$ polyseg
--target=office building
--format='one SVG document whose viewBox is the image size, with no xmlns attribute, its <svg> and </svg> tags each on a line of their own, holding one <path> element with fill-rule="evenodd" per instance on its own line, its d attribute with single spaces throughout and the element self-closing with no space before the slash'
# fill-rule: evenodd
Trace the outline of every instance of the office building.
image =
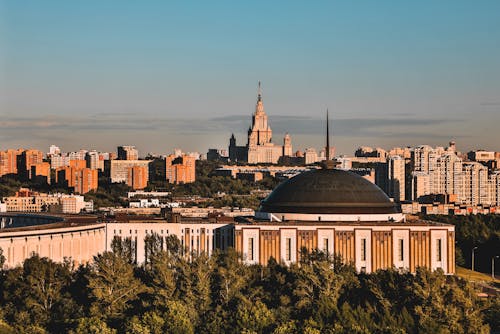
<svg viewBox="0 0 500 334">
<path fill-rule="evenodd" d="M 173 183 L 177 184 L 182 183 L 190 183 L 195 181 L 196 169 L 196 162 L 195 158 L 187 155 L 177 156 L 173 154 L 166 157 L 165 161 L 166 169 L 166 179 L 169 183 Z"/>
<path fill-rule="evenodd" d="M 119 146 L 117 149 L 118 156 L 118 160 L 137 160 L 139 159 L 138 150 L 134 147 L 136 146 Z"/>
</svg>

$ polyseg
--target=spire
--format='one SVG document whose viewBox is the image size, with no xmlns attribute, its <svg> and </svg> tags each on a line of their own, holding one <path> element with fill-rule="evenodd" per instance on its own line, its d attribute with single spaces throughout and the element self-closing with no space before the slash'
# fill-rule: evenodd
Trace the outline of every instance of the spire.
<svg viewBox="0 0 500 334">
<path fill-rule="evenodd" d="M 336 162 L 332 160 L 331 161 L 330 152 L 330 147 L 329 128 L 329 112 L 327 108 L 326 119 L 326 159 L 322 164 L 323 169 L 334 169 L 336 164 Z"/>
<path fill-rule="evenodd" d="M 329 112 L 327 107 L 326 120 L 326 160 L 329 161 L 330 159 L 330 150 L 329 133 Z"/>
<path fill-rule="evenodd" d="M 258 101 L 261 101 L 262 99 L 262 94 L 261 83 L 262 82 L 258 81 Z"/>
</svg>

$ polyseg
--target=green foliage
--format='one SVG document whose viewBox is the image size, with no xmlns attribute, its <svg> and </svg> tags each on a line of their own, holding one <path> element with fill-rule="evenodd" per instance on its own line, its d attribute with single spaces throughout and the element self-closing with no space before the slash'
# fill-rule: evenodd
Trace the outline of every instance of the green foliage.
<svg viewBox="0 0 500 334">
<path fill-rule="evenodd" d="M 105 253 L 96 257 L 94 263 L 74 270 L 68 263 L 62 264 L 34 256 L 26 261 L 24 266 L 3 271 L 0 281 L 2 294 L 0 300 L 0 333 L 142 333 L 147 334 L 170 333 L 433 333 L 487 333 L 489 329 L 498 330 L 500 315 L 499 299 L 479 300 L 476 291 L 468 282 L 457 277 L 444 275 L 442 271 L 433 272 L 419 268 L 415 274 L 393 270 L 384 270 L 369 274 L 357 274 L 352 266 L 341 263 L 340 259 L 320 252 L 301 252 L 301 263 L 287 266 L 272 259 L 266 267 L 258 265 L 245 265 L 236 251 L 216 252 L 211 256 L 183 253 L 177 238 L 168 238 L 165 247 L 157 248 L 153 236 L 150 257 L 146 264 L 138 266 L 119 254 Z"/>
<path fill-rule="evenodd" d="M 116 334 L 117 332 L 116 330 L 111 328 L 102 320 L 96 317 L 91 317 L 89 318 L 84 318 L 78 319 L 77 326 L 75 329 L 69 332 L 71 334 Z"/>
<path fill-rule="evenodd" d="M 95 208 L 102 207 L 127 206 L 127 192 L 132 191 L 130 187 L 124 183 L 112 183 L 105 177 L 100 177 L 98 183 L 98 190 L 89 192 L 84 195 L 86 201 L 93 200 Z"/>
<path fill-rule="evenodd" d="M 65 320 L 72 316 L 75 310 L 73 302 L 67 289 L 71 281 L 71 275 L 70 268 L 68 263 L 60 264 L 54 262 L 46 258 L 41 258 L 37 256 L 33 256 L 25 261 L 22 267 L 7 271 L 3 284 L 4 291 L 3 301 L 4 299 L 6 317 L 16 328 L 28 331 L 26 326 L 33 325 L 52 330 L 61 329 L 65 328 Z M 28 330 L 32 332 L 38 329 L 32 328 Z"/>
<path fill-rule="evenodd" d="M 455 237 L 457 244 L 456 261 L 458 265 L 465 266 L 471 269 L 472 255 L 472 249 L 476 246 L 475 255 L 475 270 L 487 273 L 491 273 L 491 259 L 493 256 L 500 255 L 500 215 L 493 214 L 489 215 L 470 215 L 464 216 L 442 215 L 423 216 L 422 218 L 455 225 Z M 500 264 L 497 269 L 500 270 Z"/>
<path fill-rule="evenodd" d="M 138 295 L 141 291 L 142 286 L 139 280 L 134 277 L 133 267 L 127 260 L 120 256 L 110 252 L 106 252 L 99 255 L 94 258 L 93 269 L 90 274 L 88 279 L 92 297 L 94 301 L 91 308 L 92 315 L 99 317 L 103 317 L 110 321 L 122 318 L 127 310 L 131 307 L 131 302 L 138 298 Z"/>
<path fill-rule="evenodd" d="M 3 254 L 3 250 L 0 246 L 0 269 L 2 269 L 5 263 L 6 259 L 4 255 Z"/>
</svg>

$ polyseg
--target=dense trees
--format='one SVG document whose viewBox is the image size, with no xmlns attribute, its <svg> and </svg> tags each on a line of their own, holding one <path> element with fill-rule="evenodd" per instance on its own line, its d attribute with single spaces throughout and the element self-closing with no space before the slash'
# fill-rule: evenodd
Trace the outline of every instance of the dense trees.
<svg viewBox="0 0 500 334">
<path fill-rule="evenodd" d="M 273 260 L 266 267 L 244 265 L 235 251 L 217 252 L 212 256 L 183 254 L 177 239 L 168 240 L 166 247 L 156 247 L 156 240 L 150 239 L 148 263 L 142 266 L 134 265 L 126 254 L 105 253 L 96 257 L 92 265 L 72 269 L 70 263 L 57 264 L 45 258 L 31 257 L 21 267 L 3 271 L 1 276 L 0 333 L 20 332 L 41 333 L 196 333 L 477 333 L 488 333 L 488 324 L 498 329 L 499 309 L 500 301 L 496 300 L 479 300 L 476 293 L 469 283 L 457 277 L 419 269 L 416 274 L 402 273 L 392 270 L 379 271 L 372 274 L 357 274 L 351 266 L 343 265 L 338 258 L 333 258 L 319 252 L 303 254 L 301 263 L 285 266 Z"/>
<path fill-rule="evenodd" d="M 470 215 L 464 216 L 442 215 L 423 216 L 423 218 L 431 220 L 455 225 L 457 248 L 457 264 L 462 266 L 471 267 L 472 250 L 475 246 L 475 270 L 484 272 L 491 273 L 491 259 L 493 256 L 500 255 L 500 215 L 493 215 Z M 500 269 L 500 262 L 497 270 L 497 274 Z"/>
</svg>

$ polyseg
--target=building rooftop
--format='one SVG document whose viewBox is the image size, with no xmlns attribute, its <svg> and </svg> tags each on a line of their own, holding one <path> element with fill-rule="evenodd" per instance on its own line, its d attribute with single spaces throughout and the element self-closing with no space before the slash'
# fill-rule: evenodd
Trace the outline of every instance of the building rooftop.
<svg viewBox="0 0 500 334">
<path fill-rule="evenodd" d="M 345 170 L 325 168 L 301 173 L 279 185 L 261 204 L 259 211 L 269 213 L 295 213 L 318 214 L 386 214 L 401 213 L 400 208 L 394 203 L 389 198 L 379 187 L 362 177 L 354 173 Z"/>
</svg>

